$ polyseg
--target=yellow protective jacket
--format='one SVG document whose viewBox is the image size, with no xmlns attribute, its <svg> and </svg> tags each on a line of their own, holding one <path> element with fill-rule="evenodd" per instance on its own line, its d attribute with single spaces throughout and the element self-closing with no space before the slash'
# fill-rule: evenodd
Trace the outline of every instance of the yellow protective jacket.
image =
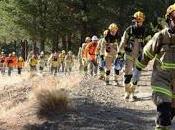
<svg viewBox="0 0 175 130">
<path fill-rule="evenodd" d="M 129 26 L 125 31 L 121 39 L 120 46 L 119 48 L 120 52 L 125 52 L 126 55 L 125 55 L 128 60 L 135 61 L 142 52 L 142 50 L 145 44 L 144 37 L 145 39 L 145 31 L 144 27 L 137 28 L 135 25 L 131 25 L 133 26 Z M 127 50 L 131 49 L 130 50 L 130 51 Z"/>
<path fill-rule="evenodd" d="M 38 64 L 38 60 L 35 58 L 30 58 L 29 61 L 29 65 L 32 66 L 36 66 Z"/>
<path fill-rule="evenodd" d="M 60 62 L 64 62 L 64 61 L 66 54 L 62 53 L 59 55 L 59 58 Z"/>
<path fill-rule="evenodd" d="M 74 60 L 73 55 L 66 55 L 65 60 L 66 65 L 67 64 L 71 64 L 71 66 L 74 62 Z"/>
<path fill-rule="evenodd" d="M 175 35 L 169 33 L 169 29 L 167 28 L 164 29 L 154 35 L 152 39 L 147 43 L 143 50 L 143 56 L 141 60 L 137 60 L 136 62 L 136 66 L 139 68 L 144 69 L 147 65 L 150 60 L 154 59 L 155 61 L 154 60 L 153 74 L 158 73 L 163 73 L 159 75 L 157 74 L 151 78 L 155 79 L 153 78 L 157 76 L 159 76 L 152 82 L 156 82 L 156 84 L 162 84 L 158 86 L 152 86 L 154 92 L 160 93 L 166 95 L 166 97 L 174 98 L 175 100 L 175 91 L 173 95 L 171 88 L 173 84 L 170 83 L 174 80 L 175 80 L 175 39 Z M 170 85 L 166 86 L 164 85 L 164 81 L 167 85 L 167 83 Z M 175 83 L 174 86 L 175 88 Z"/>
<path fill-rule="evenodd" d="M 95 54 L 98 55 L 104 55 L 105 53 L 105 38 L 101 38 L 98 42 L 98 43 Z"/>
</svg>

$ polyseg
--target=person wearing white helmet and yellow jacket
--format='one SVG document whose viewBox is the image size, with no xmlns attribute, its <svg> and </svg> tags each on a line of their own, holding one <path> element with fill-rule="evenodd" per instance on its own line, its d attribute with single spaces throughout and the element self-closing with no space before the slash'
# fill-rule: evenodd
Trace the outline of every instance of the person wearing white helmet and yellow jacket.
<svg viewBox="0 0 175 130">
<path fill-rule="evenodd" d="M 103 41 L 101 41 L 101 47 L 100 51 L 101 55 L 100 57 L 105 60 L 105 79 L 106 85 L 109 85 L 109 77 L 112 69 L 112 65 L 113 65 L 115 59 L 116 59 L 118 52 L 118 46 L 120 45 L 118 45 L 120 38 L 119 34 L 119 30 L 118 26 L 114 23 L 113 23 L 109 25 L 108 30 L 104 33 L 106 33 L 104 37 Z M 114 70 L 114 81 L 117 82 L 118 82 L 118 71 Z"/>
<path fill-rule="evenodd" d="M 64 60 L 66 55 L 65 49 L 64 51 L 63 49 L 60 55 L 59 53 L 59 59 L 61 67 L 62 72 L 64 72 L 65 66 Z"/>
<path fill-rule="evenodd" d="M 43 72 L 45 65 L 46 67 L 45 55 L 44 57 L 44 52 L 42 51 L 39 56 L 38 65 L 39 63 L 39 69 L 41 73 Z"/>
<path fill-rule="evenodd" d="M 65 75 L 68 71 L 69 75 L 72 70 L 72 68 L 74 64 L 74 59 L 73 55 L 71 51 L 69 51 L 67 55 L 65 57 Z"/>
<path fill-rule="evenodd" d="M 151 40 L 147 43 L 143 50 L 143 57 L 139 60 L 138 58 L 137 66 L 137 70 L 141 70 L 146 67 L 149 61 L 153 59 L 155 60 L 154 63 L 151 81 L 151 85 L 153 90 L 152 97 L 153 101 L 157 107 L 157 113 L 156 126 L 155 130 L 170 130 L 172 120 L 175 115 L 175 4 L 168 6 L 168 8 L 166 14 L 166 19 L 168 26 L 163 29 L 155 34 Z"/>
<path fill-rule="evenodd" d="M 124 81 L 125 91 L 125 95 L 124 99 L 127 100 L 129 99 L 129 101 L 135 101 L 136 97 L 134 94 L 140 76 L 140 72 L 136 70 L 135 65 L 136 59 L 141 56 L 142 50 L 145 44 L 144 42 L 145 34 L 145 29 L 143 25 L 143 23 L 145 19 L 145 15 L 141 11 L 137 11 L 139 12 L 134 13 L 133 19 L 134 25 L 129 26 L 125 31 L 121 39 L 120 48 L 120 53 L 124 53 L 125 55 L 125 68 Z"/>
</svg>

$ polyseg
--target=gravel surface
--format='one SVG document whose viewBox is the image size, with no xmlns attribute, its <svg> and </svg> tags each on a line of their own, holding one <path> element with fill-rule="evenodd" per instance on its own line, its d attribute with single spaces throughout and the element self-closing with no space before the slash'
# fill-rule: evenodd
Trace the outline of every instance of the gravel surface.
<svg viewBox="0 0 175 130">
<path fill-rule="evenodd" d="M 124 88 L 122 87 L 112 85 L 106 86 L 103 81 L 98 80 L 97 77 L 85 77 L 79 76 L 77 80 L 81 80 L 78 84 L 74 85 L 70 92 L 70 96 L 72 100 L 71 105 L 71 109 L 66 113 L 61 114 L 50 120 L 42 119 L 38 119 L 31 109 L 32 107 L 30 99 L 28 98 L 30 93 L 32 92 L 31 84 L 31 80 L 25 78 L 18 83 L 16 81 L 14 85 L 7 86 L 3 89 L 0 89 L 0 100 L 1 112 L 5 109 L 4 115 L 0 115 L 0 130 L 154 130 L 155 111 L 155 107 L 151 100 L 151 93 L 150 82 L 151 70 L 148 71 L 143 71 L 142 75 L 141 80 L 137 89 L 136 94 L 139 99 L 135 102 L 127 102 L 123 100 Z M 76 71 L 73 75 L 78 75 Z M 41 77 L 34 82 L 39 81 Z M 122 83 L 122 77 L 119 82 Z M 10 99 L 8 93 L 11 93 Z M 65 77 L 69 79 L 69 76 Z"/>
</svg>

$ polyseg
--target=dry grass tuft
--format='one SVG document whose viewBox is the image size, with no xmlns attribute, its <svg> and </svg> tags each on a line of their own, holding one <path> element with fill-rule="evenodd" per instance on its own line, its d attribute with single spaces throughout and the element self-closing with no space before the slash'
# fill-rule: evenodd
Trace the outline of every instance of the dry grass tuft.
<svg viewBox="0 0 175 130">
<path fill-rule="evenodd" d="M 68 106 L 69 100 L 68 94 L 66 90 L 61 88 L 62 89 L 58 89 L 54 87 L 52 87 L 52 88 L 48 90 L 49 89 L 40 89 L 40 90 L 35 92 L 36 100 L 36 113 L 38 116 L 39 117 L 51 117 L 56 115 L 62 112 L 66 112 L 68 110 Z"/>
<path fill-rule="evenodd" d="M 46 76 L 48 77 L 43 77 L 39 83 L 37 82 L 38 85 L 35 84 L 33 88 L 33 96 L 32 100 L 34 101 L 34 109 L 36 113 L 39 118 L 48 118 L 56 116 L 61 113 L 67 112 L 71 107 L 72 109 L 71 105 L 70 94 L 69 96 L 70 91 L 73 87 L 74 86 L 78 86 L 75 84 L 78 84 L 79 80 L 79 78 L 76 78 L 76 82 L 74 78 L 66 78 L 68 77 L 60 78 L 59 77 L 59 81 L 57 76 L 57 78 L 50 76 Z"/>
</svg>

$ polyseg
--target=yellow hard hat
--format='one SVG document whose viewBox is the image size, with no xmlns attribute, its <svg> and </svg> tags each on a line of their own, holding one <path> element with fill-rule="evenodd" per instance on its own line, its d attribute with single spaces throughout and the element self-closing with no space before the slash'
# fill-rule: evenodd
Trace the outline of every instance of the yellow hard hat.
<svg viewBox="0 0 175 130">
<path fill-rule="evenodd" d="M 145 16 L 143 12 L 139 11 L 137 11 L 136 13 L 135 11 L 133 18 L 137 21 L 142 21 L 142 23 L 145 19 Z"/>
<path fill-rule="evenodd" d="M 175 12 L 175 3 L 171 5 L 167 8 L 167 9 L 165 17 L 167 19 L 171 12 L 172 13 L 174 10 Z"/>
<path fill-rule="evenodd" d="M 117 30 L 118 30 L 118 26 L 114 23 L 110 24 L 108 28 L 110 31 Z"/>
</svg>

